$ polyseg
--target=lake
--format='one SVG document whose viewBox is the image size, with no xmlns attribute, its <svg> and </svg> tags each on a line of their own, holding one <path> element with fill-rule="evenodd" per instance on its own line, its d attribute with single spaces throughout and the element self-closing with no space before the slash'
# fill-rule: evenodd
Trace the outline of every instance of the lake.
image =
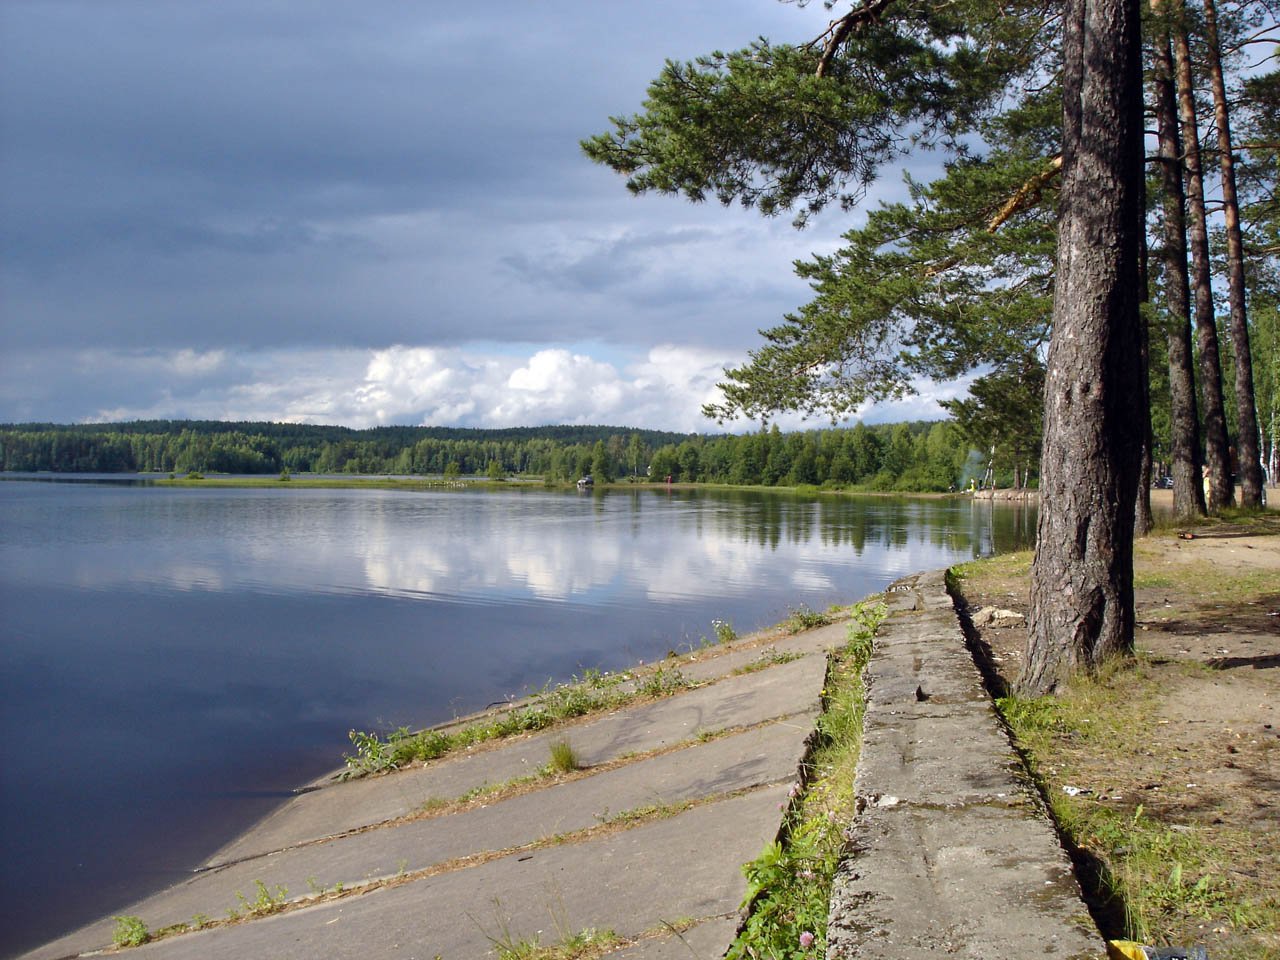
<svg viewBox="0 0 1280 960">
<path fill-rule="evenodd" d="M 1033 508 L 947 499 L 804 497 L 772 492 L 646 489 L 576 493 L 527 488 L 426 491 L 170 488 L 123 482 L 0 481 L 0 709 L 2 716 L 0 955 L 35 945 L 173 881 L 289 795 L 290 789 L 341 764 L 349 731 L 432 724 L 590 668 L 614 669 L 714 638 L 713 620 L 727 620 L 741 633 L 780 621 L 794 609 L 852 602 L 907 574 L 1026 545 L 1035 534 Z"/>
</svg>

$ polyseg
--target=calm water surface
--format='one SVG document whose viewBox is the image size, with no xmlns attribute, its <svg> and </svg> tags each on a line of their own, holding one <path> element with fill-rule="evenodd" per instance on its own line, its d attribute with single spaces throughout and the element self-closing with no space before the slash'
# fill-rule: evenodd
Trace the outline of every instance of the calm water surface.
<svg viewBox="0 0 1280 960">
<path fill-rule="evenodd" d="M 801 604 L 817 609 L 875 592 L 899 576 L 1022 545 L 1034 532 L 1034 514 L 1023 508 L 958 501 L 796 497 L 766 493 L 646 490 L 581 495 L 540 490 L 418 492 L 281 489 L 172 489 L 123 484 L 0 481 L 0 717 L 1 954 L 34 945 L 180 878 L 210 852 L 279 803 L 292 787 L 341 763 L 347 731 L 434 723 L 589 667 L 612 669 L 714 636 L 712 619 L 729 619 L 740 633 L 778 621 Z"/>
</svg>

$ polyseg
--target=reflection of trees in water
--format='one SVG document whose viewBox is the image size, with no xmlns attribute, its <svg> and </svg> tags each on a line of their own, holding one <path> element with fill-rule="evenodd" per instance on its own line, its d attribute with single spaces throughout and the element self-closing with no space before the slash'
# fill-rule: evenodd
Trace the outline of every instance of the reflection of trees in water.
<svg viewBox="0 0 1280 960">
<path fill-rule="evenodd" d="M 851 547 L 858 556 L 869 546 L 896 550 L 916 543 L 977 556 L 1032 546 L 1035 533 L 1035 507 L 1021 502 L 998 503 L 960 499 L 929 500 L 881 497 L 820 496 L 815 498 L 777 492 L 729 490 L 685 490 L 676 495 L 695 508 L 691 513 L 699 525 L 708 520 L 717 535 L 775 549 L 782 541 L 799 547 L 816 539 L 827 548 Z"/>
<path fill-rule="evenodd" d="M 974 545 L 974 556 L 980 556 L 1034 547 L 1036 533 L 1037 505 L 1022 501 L 997 502 L 990 500 L 974 500 L 971 504 L 971 528 Z"/>
</svg>

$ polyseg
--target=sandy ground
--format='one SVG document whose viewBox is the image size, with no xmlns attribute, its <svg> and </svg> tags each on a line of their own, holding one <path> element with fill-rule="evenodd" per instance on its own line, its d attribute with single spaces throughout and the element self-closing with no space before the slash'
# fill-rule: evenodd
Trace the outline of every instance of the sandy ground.
<svg viewBox="0 0 1280 960">
<path fill-rule="evenodd" d="M 1257 888 L 1267 909 L 1280 910 L 1280 675 L 1280 513 L 1272 510 L 1267 517 L 1241 526 L 1214 522 L 1162 529 L 1137 543 L 1135 562 L 1137 637 L 1142 672 L 1154 682 L 1144 687 L 1140 742 L 1120 747 L 1114 757 L 1062 743 L 1061 771 L 1097 798 L 1213 839 L 1231 849 L 1235 877 Z M 989 605 L 1026 614 L 1026 566 L 994 577 L 978 577 L 964 589 L 971 611 Z M 998 676 L 1009 684 L 1017 679 L 1025 656 L 1026 626 L 1017 623 L 978 627 Z M 1202 936 L 1209 941 L 1234 939 L 1234 932 L 1210 920 Z M 1272 956 L 1270 936 L 1263 936 L 1259 955 Z"/>
</svg>

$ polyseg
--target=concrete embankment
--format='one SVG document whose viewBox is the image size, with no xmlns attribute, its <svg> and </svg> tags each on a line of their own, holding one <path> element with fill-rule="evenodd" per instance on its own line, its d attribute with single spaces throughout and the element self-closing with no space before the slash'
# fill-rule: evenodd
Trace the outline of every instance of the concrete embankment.
<svg viewBox="0 0 1280 960">
<path fill-rule="evenodd" d="M 696 687 L 364 780 L 318 780 L 183 882 L 119 912 L 140 918 L 152 932 L 178 923 L 198 927 L 129 950 L 147 958 L 469 958 L 495 955 L 497 947 L 535 939 L 549 945 L 586 929 L 613 931 L 617 942 L 607 956 L 626 958 L 722 957 L 735 933 L 746 883 L 740 868 L 777 836 L 783 807 L 814 728 L 830 650 L 845 642 L 846 626 L 840 622 L 795 636 L 761 638 L 701 652 L 678 668 Z M 939 573 L 903 580 L 886 594 L 893 611 L 880 629 L 871 664 L 865 747 L 855 786 L 860 806 L 833 899 L 830 956 L 883 958 L 1093 956 L 1102 953 L 1066 863 L 986 699 Z M 76 956 L 109 946 L 116 922 L 105 918 L 26 955 L 40 960 Z M 553 742 L 570 744 L 583 769 L 560 777 L 527 777 L 547 763 Z M 231 910 L 244 915 L 235 923 L 201 924 L 200 918 L 224 919 Z"/>
<path fill-rule="evenodd" d="M 868 691 L 863 742 L 855 783 L 857 814 L 833 889 L 828 956 L 864 960 L 899 960 L 943 956 L 988 960 L 1039 957 L 1098 957 L 1104 947 L 1081 898 L 1073 872 L 1039 798 L 1025 777 L 964 640 L 941 571 L 899 580 L 886 595 L 891 612 L 877 633 L 875 650 L 863 676 Z"/>
</svg>

